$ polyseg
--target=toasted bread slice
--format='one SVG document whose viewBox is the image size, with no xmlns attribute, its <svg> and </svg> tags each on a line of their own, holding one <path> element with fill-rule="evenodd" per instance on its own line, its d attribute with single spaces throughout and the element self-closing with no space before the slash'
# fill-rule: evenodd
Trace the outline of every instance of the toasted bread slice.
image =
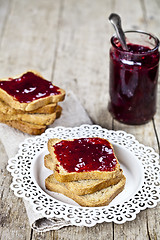
<svg viewBox="0 0 160 240">
<path fill-rule="evenodd" d="M 53 174 L 51 175 L 45 179 L 45 185 L 48 190 L 55 192 L 60 193 L 72 199 L 78 203 L 80 205 L 86 207 L 92 207 L 105 206 L 109 204 L 124 188 L 126 180 L 127 179 L 123 176 L 120 181 L 116 184 L 102 189 L 93 193 L 89 194 L 86 194 L 82 196 L 80 196 L 69 190 L 64 183 L 61 183 L 56 180 Z"/>
<path fill-rule="evenodd" d="M 60 101 L 63 101 L 65 96 L 65 91 L 59 87 L 55 86 L 48 81 L 43 78 L 40 74 L 35 71 L 29 71 L 27 72 L 22 74 L 18 76 L 12 78 L 4 79 L 0 80 L 0 99 L 11 106 L 12 108 L 19 109 L 25 111 L 32 111 L 50 103 L 56 103 Z M 52 93 L 48 92 L 52 90 Z M 53 88 L 54 90 L 55 88 L 55 94 L 54 92 Z M 14 86 L 11 85 L 14 84 Z M 46 86 L 45 88 L 43 87 Z"/>
<path fill-rule="evenodd" d="M 95 192 L 96 191 L 100 190 L 107 187 L 118 183 L 123 176 L 123 172 L 120 168 L 119 174 L 116 178 L 112 178 L 112 179 L 105 181 L 107 180 L 83 180 L 68 182 L 64 182 L 65 186 L 71 191 L 78 195 L 83 195 Z M 44 159 L 44 163 L 45 167 L 53 171 L 54 172 L 56 166 L 52 159 L 50 154 L 46 155 L 45 155 Z"/>
<path fill-rule="evenodd" d="M 45 125 L 40 125 L 29 123 L 23 121 L 17 120 L 12 120 L 6 121 L 4 118 L 3 121 L 0 122 L 7 124 L 9 126 L 21 131 L 22 132 L 32 135 L 39 135 L 43 133 L 45 131 L 47 126 Z"/>
<path fill-rule="evenodd" d="M 18 114 L 30 113 L 34 114 L 32 113 L 37 113 L 50 114 L 55 112 L 56 110 L 57 104 L 55 103 L 51 103 L 41 107 L 35 110 L 26 112 L 27 111 L 18 110 L 14 108 L 11 107 L 3 101 L 0 100 L 0 112 L 4 114 L 11 114 L 9 115 Z"/>
<path fill-rule="evenodd" d="M 60 182 L 67 182 L 80 180 L 89 179 L 99 179 L 108 180 L 112 178 L 116 178 L 119 174 L 120 169 L 120 165 L 116 156 L 115 157 L 113 146 L 107 140 L 103 139 L 108 145 L 113 154 L 115 166 L 109 170 L 100 170 L 101 166 L 101 164 L 99 170 L 88 169 L 86 172 L 85 170 L 79 171 L 74 170 L 72 171 L 68 171 L 64 162 L 60 162 L 57 157 L 60 157 L 55 154 L 55 148 L 60 142 L 67 143 L 71 141 L 74 141 L 74 139 L 70 140 L 56 139 L 49 139 L 48 144 L 48 149 L 50 153 L 52 158 L 56 165 L 55 176 L 56 180 Z M 72 169 L 76 169 L 77 163 L 78 163 L 79 166 L 79 162 L 73 163 L 74 157 L 72 160 L 68 159 L 68 163 Z M 69 155 L 73 157 L 77 150 L 80 153 L 79 151 L 74 148 L 69 148 L 71 155 Z M 89 150 L 85 149 L 85 153 L 87 153 L 86 155 L 90 154 Z M 95 161 L 94 157 L 88 156 L 92 159 L 90 160 Z M 94 162 L 92 164 L 91 166 L 95 165 L 98 163 Z M 78 161 L 80 161 L 81 156 L 78 156 Z M 63 157 L 65 153 L 62 152 L 61 156 Z M 90 138 L 91 142 L 95 138 Z M 96 138 L 98 140 L 102 140 L 100 138 Z M 103 156 L 105 157 L 109 156 L 108 155 L 108 153 L 106 153 L 107 156 Z M 103 162 L 102 161 L 103 166 L 101 167 L 105 167 Z M 87 169 L 88 164 L 85 168 Z M 63 148 L 60 149 L 63 150 Z M 100 162 L 101 161 L 97 162 L 100 163 Z M 85 160 L 85 155 L 84 158 Z"/>
<path fill-rule="evenodd" d="M 57 106 L 57 108 L 56 112 L 49 114 L 42 114 L 32 113 L 34 114 L 27 113 L 11 114 L 13 115 L 8 114 L 0 113 L 0 122 L 16 120 L 18 121 L 22 121 L 35 124 L 42 125 L 49 125 L 53 123 L 57 116 L 58 113 L 58 116 L 61 112 L 61 107 L 59 106 Z"/>
<path fill-rule="evenodd" d="M 6 120 L 5 118 L 1 118 L 0 121 L 1 122 L 7 124 L 7 125 L 19 130 L 25 133 L 32 135 L 39 135 L 41 134 L 46 130 L 47 126 L 47 125 L 38 124 L 26 122 L 27 121 L 17 120 Z M 60 117 L 62 108 L 59 106 L 57 106 L 56 118 L 59 118 Z"/>
</svg>

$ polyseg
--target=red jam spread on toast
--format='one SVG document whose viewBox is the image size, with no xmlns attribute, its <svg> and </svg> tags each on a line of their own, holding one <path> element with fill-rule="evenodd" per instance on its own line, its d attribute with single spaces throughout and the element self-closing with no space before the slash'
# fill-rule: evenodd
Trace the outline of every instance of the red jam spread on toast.
<svg viewBox="0 0 160 240">
<path fill-rule="evenodd" d="M 21 103 L 26 103 L 31 102 L 40 98 L 47 97 L 51 95 L 56 95 L 60 93 L 60 89 L 57 87 L 52 85 L 52 83 L 46 80 L 32 72 L 28 72 L 24 74 L 21 77 L 12 79 L 12 78 L 7 79 L 10 81 L 0 81 L 0 88 L 7 92 L 7 93 L 13 97 Z"/>
<path fill-rule="evenodd" d="M 54 153 L 55 153 L 58 160 L 65 170 L 69 172 L 82 172 L 98 170 L 99 171 L 112 171 L 114 170 L 117 163 L 117 160 L 114 154 L 113 149 L 108 141 L 104 139 L 100 138 L 82 138 L 78 139 L 74 139 L 73 141 L 62 140 L 61 142 L 55 144 L 54 147 Z"/>
</svg>

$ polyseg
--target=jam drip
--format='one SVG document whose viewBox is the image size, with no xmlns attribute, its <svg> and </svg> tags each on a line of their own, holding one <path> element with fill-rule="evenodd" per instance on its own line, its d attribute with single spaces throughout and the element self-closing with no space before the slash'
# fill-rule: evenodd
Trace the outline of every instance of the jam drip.
<svg viewBox="0 0 160 240">
<path fill-rule="evenodd" d="M 75 139 L 72 141 L 63 140 L 55 145 L 54 148 L 54 153 L 55 153 L 58 160 L 65 170 L 69 172 L 84 172 L 97 170 L 100 171 L 112 171 L 114 170 L 117 163 L 117 160 L 115 156 L 112 148 L 110 144 L 107 140 L 99 138 L 81 138 L 79 139 Z"/>
<path fill-rule="evenodd" d="M 56 95 L 60 93 L 60 89 L 57 87 L 52 85 L 52 83 L 35 74 L 31 72 L 28 72 L 26 73 L 20 77 L 15 79 L 9 78 L 9 81 L 1 81 L 0 84 L 0 88 L 6 91 L 6 92 L 17 100 L 22 103 L 27 103 L 40 98 L 47 97 L 51 95 Z"/>
</svg>

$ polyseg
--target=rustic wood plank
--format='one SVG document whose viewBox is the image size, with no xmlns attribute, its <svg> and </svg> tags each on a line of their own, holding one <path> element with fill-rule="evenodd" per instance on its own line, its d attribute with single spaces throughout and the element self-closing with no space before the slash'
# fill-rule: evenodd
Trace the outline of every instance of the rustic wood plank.
<svg viewBox="0 0 160 240">
<path fill-rule="evenodd" d="M 30 227 L 28 223 L 28 219 L 26 217 L 26 212 L 23 203 L 22 199 L 17 199 L 17 198 L 13 193 L 13 192 L 9 187 L 11 183 L 12 179 L 12 178 L 6 169 L 8 159 L 6 155 L 5 151 L 2 145 L 0 145 L 0 151 L 1 155 L 0 158 L 1 164 L 0 171 L 1 169 L 0 180 L 1 185 L 0 192 L 0 204 L 1 208 L 0 217 L 0 239 L 11 239 L 16 237 L 17 235 L 17 239 L 29 239 L 30 237 Z"/>
<path fill-rule="evenodd" d="M 13 239 L 16 235 L 18 240 L 18 238 L 25 239 L 23 238 L 29 239 L 30 237 L 30 229 L 26 215 L 25 209 L 22 202 L 22 199 L 17 199 L 17 198 L 9 188 L 9 187 L 11 183 L 11 176 L 6 169 L 6 167 L 8 159 L 2 144 L 0 144 L 0 158 L 1 164 L 0 171 L 1 169 L 0 180 L 0 186 L 1 184 L 0 193 L 0 197 L 1 195 L 0 202 L 1 209 L 0 216 L 0 239 Z M 0 4 L 0 42 L 2 45 L 2 42 L 5 30 L 6 25 L 8 21 L 8 17 L 10 14 L 10 10 L 11 12 L 12 5 L 10 1 L 1 1 Z M 17 226 L 15 228 L 15 222 L 17 222 Z"/>
<path fill-rule="evenodd" d="M 160 3 L 158 0 L 151 3 L 149 0 L 145 0 L 146 5 L 145 6 L 146 16 L 148 20 L 147 25 L 147 30 L 151 32 L 160 39 L 160 28 L 158 27 L 160 22 L 160 17 L 159 13 Z M 159 143 L 158 144 L 160 143 L 160 81 L 158 81 L 158 89 L 157 108 L 157 112 L 154 118 L 156 131 Z M 160 79 L 160 74 L 159 77 Z M 160 148 L 160 145 L 159 146 Z M 158 152 L 158 149 L 157 150 Z"/>
<path fill-rule="evenodd" d="M 57 56 L 56 65 L 54 73 L 54 81 L 60 83 L 67 91 L 72 89 L 78 97 L 94 122 L 110 128 L 111 124 L 110 118 L 108 116 L 107 106 L 108 98 L 108 72 L 107 68 L 108 64 L 109 41 L 111 34 L 109 34 L 110 26 L 108 22 L 108 17 L 110 13 L 111 5 L 111 1 L 108 1 L 106 6 L 106 1 L 102 0 L 95 2 L 92 4 L 87 0 L 77 1 L 71 0 L 69 1 L 64 1 L 62 18 L 60 23 L 59 44 L 57 51 Z"/>
<path fill-rule="evenodd" d="M 154 34 L 155 36 L 160 37 L 160 30 L 158 26 L 160 21 L 159 11 L 160 5 L 160 4 L 159 0 L 156 0 L 151 3 L 149 0 L 145 0 L 144 2 L 145 6 L 144 8 L 146 20 L 146 27 L 147 31 L 148 31 Z"/>
<path fill-rule="evenodd" d="M 127 237 L 128 235 L 127 239 L 137 239 L 158 239 L 159 233 L 158 227 L 154 227 L 158 224 L 159 225 L 159 219 L 160 221 L 159 212 L 159 203 L 158 206 L 152 209 L 148 209 L 141 212 L 137 215 L 136 220 L 135 220 L 131 222 L 127 222 L 121 226 L 116 225 L 115 228 L 115 236 L 117 236 L 117 239 L 125 239 L 123 235 L 122 234 L 123 231 Z M 145 125 L 141 126 L 126 126 L 115 121 L 114 122 L 114 129 L 119 130 L 119 129 L 124 130 L 129 133 L 133 134 L 139 142 L 147 146 L 153 147 L 156 151 L 158 149 L 157 146 L 157 141 L 155 135 L 152 121 L 149 123 Z M 149 238 L 152 236 L 154 238 Z"/>
<path fill-rule="evenodd" d="M 94 122 L 100 124 L 104 124 L 110 128 L 111 128 L 111 121 L 106 123 L 108 113 L 107 108 L 108 100 L 107 102 L 108 93 L 107 74 L 108 76 L 107 68 L 106 51 L 108 57 L 109 45 L 104 42 L 109 41 L 111 34 L 107 40 L 105 27 L 111 28 L 109 24 L 107 26 L 107 18 L 110 12 L 105 9 L 106 2 L 102 0 L 92 5 L 87 1 L 76 2 L 71 0 L 72 1 L 64 1 L 62 14 L 60 22 L 59 37 L 59 41 L 57 51 L 57 57 L 53 76 L 54 82 L 57 82 L 67 90 L 72 89 L 76 94 L 89 113 Z M 91 228 L 81 227 L 82 228 L 74 227 L 69 227 L 58 230 L 56 239 L 65 239 L 67 235 L 74 239 L 104 239 L 107 235 L 109 239 L 113 239 L 113 232 L 112 223 L 103 223 Z M 41 234 L 42 239 L 45 239 L 45 234 Z M 38 235 L 34 233 L 33 238 Z"/>
<path fill-rule="evenodd" d="M 11 10 L 6 3 L 6 5 L 8 17 L 4 20 L 1 28 L 2 32 L 0 53 L 0 65 L 1 63 L 0 74 L 1 78 L 7 76 L 12 76 L 23 72 L 29 69 L 34 69 L 41 72 L 46 78 L 51 79 L 52 69 L 54 62 L 57 40 L 57 31 L 60 7 L 60 2 L 46 1 L 29 1 L 18 1 L 14 0 L 11 5 Z M 1 239 L 11 239 L 16 237 L 16 239 L 30 239 L 31 231 L 23 203 L 22 199 L 17 199 L 12 190 L 8 190 L 11 183 L 11 175 L 5 170 L 1 183 L 2 183 L 1 187 L 2 191 L 1 206 L 3 207 L 3 211 L 1 215 Z M 46 233 L 45 237 L 49 238 L 50 233 Z M 3 14 L 5 16 L 5 12 L 0 16 L 3 21 Z M 5 166 L 6 168 L 7 160 L 5 156 Z"/>
<path fill-rule="evenodd" d="M 1 64 L 0 73 L 1 78 L 4 77 L 13 76 L 24 72 L 30 69 L 34 69 L 38 71 L 43 75 L 49 80 L 51 80 L 52 70 L 52 65 L 53 67 L 57 43 L 57 37 L 58 23 L 60 7 L 60 2 L 52 1 L 38 1 L 34 0 L 30 2 L 25 1 L 21 1 L 15 0 L 12 5 L 12 9 L 7 21 L 1 43 L 1 47 L 0 64 Z"/>
<path fill-rule="evenodd" d="M 146 0 L 145 3 L 145 12 L 147 27 L 146 25 L 147 31 L 148 31 L 154 34 L 158 37 L 160 37 L 160 30 L 158 26 L 160 22 L 160 17 L 159 13 L 160 3 L 159 1 L 154 1 L 151 3 L 150 1 Z M 159 205 L 155 208 L 147 210 L 147 222 L 148 234 L 151 240 L 152 239 L 160 239 L 160 230 L 159 232 L 160 226 L 160 204 L 157 204 Z M 159 154 L 160 152 L 160 83 L 158 80 L 158 95 L 157 108 L 157 112 L 155 116 L 154 117 L 154 127 L 156 138 L 157 138 L 154 145 L 152 142 L 151 145 Z"/>
<path fill-rule="evenodd" d="M 103 224 L 98 224 L 95 226 L 90 228 L 84 227 L 76 227 L 74 226 L 61 229 L 55 232 L 53 240 L 54 239 L 62 240 L 67 238 L 65 237 L 68 236 L 69 236 L 70 239 L 79 240 L 79 239 L 84 240 L 91 240 L 89 239 L 96 240 L 112 239 L 114 238 L 114 234 L 112 230 L 113 229 L 109 229 L 106 223 L 101 223 Z M 111 230 L 111 232 L 108 231 Z M 74 237 L 73 235 L 74 233 Z"/>
<path fill-rule="evenodd" d="M 11 1 L 7 0 L 1 0 L 0 3 L 0 20 L 1 18 L 0 25 L 0 37 L 2 37 L 5 30 L 5 28 L 9 14 L 10 14 L 11 6 Z"/>
<path fill-rule="evenodd" d="M 86 109 L 91 115 L 90 115 L 94 122 L 100 123 L 101 122 L 106 123 L 106 118 L 104 118 L 104 111 L 107 116 L 107 97 L 108 95 L 107 84 L 106 51 L 108 56 L 109 47 L 105 44 L 106 38 L 105 33 L 106 19 L 109 14 L 109 11 L 105 12 L 105 1 L 96 2 L 98 3 L 91 6 L 89 1 L 83 1 L 79 2 L 71 1 L 64 1 L 62 15 L 60 23 L 59 36 L 59 42 L 57 52 L 57 57 L 53 76 L 54 82 L 57 82 L 67 90 L 71 89 L 75 92 Z M 113 234 L 112 223 L 108 224 L 104 223 L 91 228 L 81 227 L 82 228 L 74 227 L 69 227 L 61 229 L 57 231 L 57 239 L 65 239 L 67 235 L 75 239 L 103 239 L 107 235 L 109 239 L 113 239 Z M 106 124 L 111 128 L 111 121 Z M 96 100 L 98 96 L 99 102 Z M 96 14 L 97 18 L 94 18 Z M 97 117 L 97 119 L 93 118 Z"/>
<path fill-rule="evenodd" d="M 124 30 L 124 31 L 129 30 L 140 29 L 140 28 L 144 29 L 145 25 L 145 20 L 141 1 L 139 0 L 135 0 L 134 3 L 132 1 L 132 5 L 130 1 L 123 0 L 119 1 L 115 0 L 114 3 L 114 12 L 118 13 L 121 17 L 122 21 L 122 26 Z"/>
<path fill-rule="evenodd" d="M 159 207 L 155 208 L 144 211 L 138 214 L 135 220 L 131 222 L 127 222 L 121 226 L 115 225 L 115 230 L 114 234 L 116 239 L 159 239 L 155 237 L 158 233 L 155 228 L 155 219 L 159 220 L 159 214 L 157 214 Z M 146 17 L 146 2 L 138 1 L 134 2 L 135 4 L 130 4 L 130 2 L 125 2 L 122 6 L 122 2 L 116 1 L 115 7 L 117 7 L 118 12 L 122 13 L 123 20 L 125 28 L 130 29 L 141 29 L 146 30 L 150 27 L 148 23 L 150 18 Z M 146 145 L 153 147 L 157 151 L 158 149 L 156 137 L 154 130 L 154 127 L 152 121 L 146 125 L 140 126 L 129 126 L 121 124 L 114 120 L 114 126 L 115 131 L 120 129 L 125 131 L 134 135 L 138 141 Z M 134 15 L 129 13 L 134 12 Z M 135 10 L 135 6 L 136 4 L 136 12 Z M 150 12 L 150 7 L 149 10 Z M 149 228 L 150 225 L 150 230 Z"/>
</svg>

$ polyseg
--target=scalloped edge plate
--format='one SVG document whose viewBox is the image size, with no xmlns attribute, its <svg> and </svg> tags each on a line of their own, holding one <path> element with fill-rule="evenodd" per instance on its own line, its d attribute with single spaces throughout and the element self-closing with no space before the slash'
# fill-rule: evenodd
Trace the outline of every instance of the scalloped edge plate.
<svg viewBox="0 0 160 240">
<path fill-rule="evenodd" d="M 11 187 L 16 196 L 29 200 L 34 209 L 37 213 L 41 213 L 44 217 L 51 218 L 53 217 L 62 218 L 74 225 L 79 226 L 93 226 L 97 223 L 106 222 L 124 223 L 124 222 L 133 220 L 140 211 L 147 208 L 155 207 L 160 198 L 159 187 L 159 156 L 152 148 L 144 146 L 137 141 L 134 136 L 123 131 L 115 131 L 104 129 L 97 125 L 81 125 L 83 126 L 72 128 L 59 127 L 46 129 L 46 132 L 39 136 L 28 138 L 22 143 L 16 156 L 8 161 L 7 170 L 12 173 L 13 179 Z M 113 145 L 121 166 L 126 177 L 126 183 L 125 188 L 108 206 L 92 208 L 88 207 L 82 207 L 69 198 L 68 198 L 61 194 L 51 192 L 47 190 L 46 191 L 44 179 L 53 172 L 44 167 L 43 163 L 44 155 L 48 153 L 47 144 L 49 138 L 65 138 L 96 137 L 94 136 L 108 139 Z"/>
</svg>

